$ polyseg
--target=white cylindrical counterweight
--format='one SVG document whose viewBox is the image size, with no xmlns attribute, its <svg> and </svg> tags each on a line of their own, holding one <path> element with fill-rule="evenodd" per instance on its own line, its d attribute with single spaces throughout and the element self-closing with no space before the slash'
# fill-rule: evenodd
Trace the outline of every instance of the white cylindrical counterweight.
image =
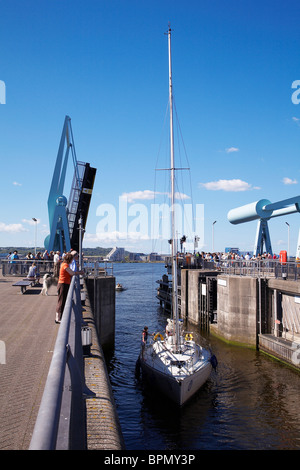
<svg viewBox="0 0 300 470">
<path fill-rule="evenodd" d="M 237 208 L 236 208 L 229 211 L 227 216 L 230 223 L 234 224 L 238 224 L 251 221 L 261 219 L 259 218 L 267 219 L 272 216 L 272 210 L 267 210 L 269 211 L 263 209 L 266 205 L 270 204 L 270 201 L 266 199 L 263 199 Z"/>
</svg>

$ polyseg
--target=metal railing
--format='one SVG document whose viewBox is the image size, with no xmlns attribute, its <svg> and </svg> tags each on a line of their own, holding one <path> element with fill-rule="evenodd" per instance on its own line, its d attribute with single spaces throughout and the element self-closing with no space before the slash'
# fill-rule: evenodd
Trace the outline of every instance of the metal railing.
<svg viewBox="0 0 300 470">
<path fill-rule="evenodd" d="M 246 259 L 234 260 L 230 259 L 210 260 L 203 259 L 192 256 L 191 257 L 177 256 L 178 267 L 182 269 L 203 269 L 220 271 L 224 274 L 231 275 L 257 277 L 273 277 L 277 279 L 300 280 L 300 261 L 292 261 L 282 262 L 278 259 L 244 260 Z M 166 258 L 166 267 L 170 268 L 171 258 Z"/>
<path fill-rule="evenodd" d="M 37 272 L 42 276 L 47 273 L 52 273 L 54 266 L 54 262 L 47 260 L 21 259 L 10 261 L 12 260 L 3 259 L 1 260 L 2 276 L 27 276 L 29 269 L 35 261 L 37 268 Z"/>
<path fill-rule="evenodd" d="M 84 260 L 84 264 L 83 268 L 87 276 L 91 276 L 96 278 L 100 276 L 113 276 L 113 262 L 100 260 L 96 259 L 92 257 L 85 257 Z"/>
<path fill-rule="evenodd" d="M 86 449 L 86 430 L 85 407 L 84 399 L 94 394 L 86 387 L 84 379 L 83 354 L 81 331 L 83 326 L 80 290 L 80 281 L 78 277 L 73 275 L 55 345 L 42 399 L 29 448 L 31 450 L 61 450 Z"/>
<path fill-rule="evenodd" d="M 224 274 L 241 276 L 260 277 L 273 277 L 277 279 L 290 280 L 296 281 L 300 279 L 300 262 L 295 261 L 283 262 L 283 263 L 278 260 L 272 260 L 267 259 L 263 260 L 222 260 L 215 263 L 216 268 Z"/>
<path fill-rule="evenodd" d="M 37 271 L 41 278 L 45 273 L 53 273 L 54 267 L 54 262 L 50 260 L 35 260 L 25 259 L 13 260 L 1 259 L 2 276 L 7 276 L 26 277 L 31 266 L 35 262 L 37 267 Z M 113 276 L 113 263 L 101 261 L 93 258 L 84 258 L 83 263 L 83 270 L 85 275 L 98 277 L 99 276 Z"/>
</svg>

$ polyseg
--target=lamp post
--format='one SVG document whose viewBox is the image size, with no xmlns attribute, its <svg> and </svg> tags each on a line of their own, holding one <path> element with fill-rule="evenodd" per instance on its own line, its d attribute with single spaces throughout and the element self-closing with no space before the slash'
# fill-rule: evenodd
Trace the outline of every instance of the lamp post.
<svg viewBox="0 0 300 470">
<path fill-rule="evenodd" d="M 217 221 L 215 220 L 212 224 L 212 254 L 214 251 L 214 225 L 215 225 Z"/>
<path fill-rule="evenodd" d="M 35 223 L 35 258 L 36 256 L 37 240 L 37 220 L 36 218 L 32 218 L 32 219 Z"/>
<path fill-rule="evenodd" d="M 289 262 L 290 254 L 290 224 L 287 222 L 285 222 L 288 227 L 288 254 L 287 258 Z"/>
</svg>

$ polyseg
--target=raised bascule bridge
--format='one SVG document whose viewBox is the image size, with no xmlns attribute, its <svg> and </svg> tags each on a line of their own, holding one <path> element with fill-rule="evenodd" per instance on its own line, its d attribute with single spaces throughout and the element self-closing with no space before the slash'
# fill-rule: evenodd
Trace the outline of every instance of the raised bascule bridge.
<svg viewBox="0 0 300 470">
<path fill-rule="evenodd" d="M 45 240 L 45 248 L 49 251 L 68 251 L 72 248 L 74 250 L 79 251 L 79 244 L 80 238 L 79 234 L 80 224 L 83 231 L 85 230 L 95 178 L 96 174 L 96 169 L 91 167 L 89 163 L 84 163 L 77 160 L 73 135 L 70 117 L 66 115 L 63 128 L 54 171 L 48 199 L 48 208 L 50 233 Z M 69 158 L 72 159 L 74 174 L 68 200 L 64 194 L 64 190 L 66 179 Z"/>
</svg>

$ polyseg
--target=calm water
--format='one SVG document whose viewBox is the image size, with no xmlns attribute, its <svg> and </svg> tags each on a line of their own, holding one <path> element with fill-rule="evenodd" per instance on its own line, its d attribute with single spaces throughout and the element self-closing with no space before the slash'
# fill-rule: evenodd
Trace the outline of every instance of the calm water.
<svg viewBox="0 0 300 470">
<path fill-rule="evenodd" d="M 156 297 L 157 281 L 166 271 L 163 264 L 115 264 L 114 269 L 116 281 L 122 283 L 128 290 L 116 293 L 116 339 L 114 351 L 108 360 L 110 377 L 127 450 L 195 450 L 199 449 L 248 450 L 257 450 L 300 449 L 300 409 L 299 404 L 300 374 L 258 352 L 228 345 L 210 336 L 200 341 L 211 346 L 218 359 L 218 367 L 209 380 L 189 403 L 183 409 L 179 410 L 164 399 L 144 388 L 142 383 L 135 378 L 135 364 L 138 356 L 142 329 L 146 324 L 151 332 L 164 331 L 166 318 L 159 307 L 159 303 Z"/>
</svg>

